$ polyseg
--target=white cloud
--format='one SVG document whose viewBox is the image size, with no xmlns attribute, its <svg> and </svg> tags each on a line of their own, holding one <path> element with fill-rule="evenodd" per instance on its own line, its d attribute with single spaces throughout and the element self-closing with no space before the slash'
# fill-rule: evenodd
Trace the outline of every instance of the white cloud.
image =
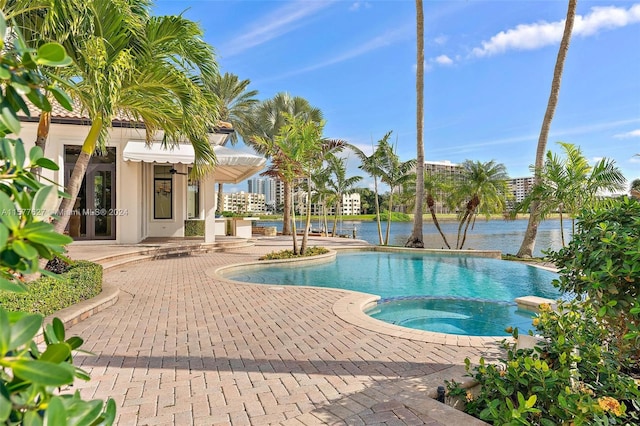
<svg viewBox="0 0 640 426">
<path fill-rule="evenodd" d="M 275 10 L 261 19 L 255 22 L 248 28 L 243 30 L 243 34 L 235 39 L 230 43 L 220 48 L 220 51 L 227 57 L 237 54 L 281 36 L 301 26 L 304 19 L 313 16 L 323 9 L 331 5 L 333 1 L 293 1 Z"/>
<path fill-rule="evenodd" d="M 349 8 L 350 11 L 357 11 L 363 8 L 370 8 L 371 6 L 372 5 L 368 2 L 364 1 L 357 1 L 353 3 Z"/>
<path fill-rule="evenodd" d="M 629 138 L 640 137 L 640 129 L 636 129 L 628 132 L 614 135 L 615 138 Z"/>
<path fill-rule="evenodd" d="M 339 63 L 352 59 L 378 49 L 386 47 L 411 37 L 413 29 L 413 25 L 409 25 L 394 29 L 373 38 L 353 48 L 324 61 L 274 77 L 269 80 L 275 80 L 312 71 Z"/>
<path fill-rule="evenodd" d="M 365 155 L 369 156 L 373 153 L 374 149 L 374 145 L 373 144 L 359 143 L 352 143 L 352 145 L 361 150 Z M 350 150 L 349 150 L 347 151 L 352 151 Z"/>
<path fill-rule="evenodd" d="M 514 28 L 503 31 L 495 35 L 488 41 L 482 41 L 482 47 L 473 48 L 471 55 L 477 57 L 484 57 L 504 53 L 510 50 L 532 50 L 559 43 L 564 30 L 565 19 L 549 23 L 544 21 L 531 24 L 520 24 Z M 590 36 L 604 30 L 622 27 L 640 22 L 640 4 L 635 4 L 628 9 L 613 6 L 603 7 L 593 7 L 588 15 L 576 15 L 574 23 L 573 36 Z"/>
<path fill-rule="evenodd" d="M 447 42 L 448 38 L 448 37 L 444 35 L 440 35 L 433 40 L 437 45 L 443 45 Z"/>
<path fill-rule="evenodd" d="M 640 157 L 636 156 L 634 156 L 629 159 L 630 164 L 631 163 L 640 163 Z"/>
<path fill-rule="evenodd" d="M 439 56 L 432 60 L 438 64 L 443 65 L 451 65 L 454 63 L 452 59 L 446 55 L 443 55 L 445 54 Z"/>
</svg>

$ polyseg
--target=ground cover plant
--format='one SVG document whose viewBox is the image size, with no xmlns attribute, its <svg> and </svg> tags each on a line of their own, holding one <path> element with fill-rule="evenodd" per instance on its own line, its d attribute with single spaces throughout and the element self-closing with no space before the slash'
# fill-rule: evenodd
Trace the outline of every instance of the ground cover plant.
<svg viewBox="0 0 640 426">
<path fill-rule="evenodd" d="M 88 261 L 76 261 L 70 263 L 66 272 L 55 277 L 43 276 L 36 280 L 29 282 L 26 292 L 15 293 L 11 292 L 0 292 L 0 307 L 10 311 L 21 311 L 29 313 L 37 313 L 45 316 L 82 301 L 97 296 L 102 290 L 102 266 Z"/>
<path fill-rule="evenodd" d="M 592 209 L 582 211 L 577 222 L 577 230 L 568 246 L 548 256 L 560 269 L 560 278 L 553 283 L 562 290 L 578 295 L 573 301 L 559 304 L 556 310 L 544 305 L 533 323 L 541 340 L 533 349 L 517 349 L 514 344 L 505 343 L 506 355 L 499 364 L 488 364 L 482 358 L 479 365 L 472 366 L 467 359 L 467 371 L 482 386 L 476 396 L 454 383 L 450 384 L 450 394 L 464 396 L 465 411 L 488 422 L 501 425 L 549 425 L 568 424 L 577 425 L 640 424 L 640 380 L 638 368 L 640 297 L 640 201 L 622 198 Z M 518 338 L 517 328 L 512 334 Z"/>
<path fill-rule="evenodd" d="M 260 260 L 273 260 L 284 259 L 299 258 L 319 255 L 324 254 L 329 252 L 329 250 L 323 247 L 311 247 L 306 249 L 304 253 L 295 253 L 291 250 L 285 250 L 274 252 L 269 253 L 261 257 L 260 256 Z"/>
</svg>

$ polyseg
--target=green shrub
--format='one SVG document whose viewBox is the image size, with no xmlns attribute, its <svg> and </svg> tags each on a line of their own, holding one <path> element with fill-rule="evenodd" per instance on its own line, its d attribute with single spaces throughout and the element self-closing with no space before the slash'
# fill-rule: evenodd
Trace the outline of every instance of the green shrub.
<svg viewBox="0 0 640 426">
<path fill-rule="evenodd" d="M 505 425 L 543 425 L 547 426 L 563 424 L 583 425 L 604 424 L 638 424 L 640 412 L 640 393 L 637 381 L 620 371 L 616 353 L 608 348 L 606 342 L 607 331 L 598 321 L 592 320 L 596 313 L 590 305 L 579 302 L 560 304 L 557 311 L 552 311 L 547 305 L 533 323 L 545 339 L 533 349 L 516 349 L 515 344 L 505 344 L 506 356 L 499 364 L 488 364 L 482 358 L 479 365 L 472 368 L 467 358 L 467 369 L 481 386 L 477 395 L 470 394 L 455 383 L 449 383 L 450 395 L 464 396 L 466 412 L 494 424 Z"/>
<path fill-rule="evenodd" d="M 42 111 L 51 111 L 51 104 L 40 89 L 47 89 L 61 105 L 71 109 L 71 102 L 67 94 L 54 85 L 47 84 L 40 66 L 63 66 L 72 62 L 58 43 L 38 43 L 38 49 L 30 49 L 15 25 L 8 32 L 4 14 L 0 14 L 0 95 L 2 102 L 0 124 L 0 290 L 5 291 L 26 293 L 26 286 L 22 283 L 23 275 L 44 272 L 40 266 L 41 259 L 51 259 L 64 253 L 64 246 L 73 240 L 56 232 L 50 220 L 59 202 L 58 187 L 40 182 L 31 171 L 37 169 L 59 169 L 53 161 L 45 157 L 42 148 L 35 146 L 27 152 L 22 141 L 4 137 L 10 134 L 19 134 L 21 126 L 17 116 L 18 110 L 29 116 L 26 98 Z M 58 395 L 60 387 L 74 384 L 75 378 L 89 380 L 88 374 L 73 365 L 72 353 L 84 343 L 80 337 L 65 338 L 64 324 L 57 318 L 43 328 L 46 347 L 38 346 L 34 339 L 43 323 L 42 315 L 22 312 L 10 312 L 0 306 L 0 425 L 111 425 L 115 419 L 116 407 L 112 398 L 105 403 L 101 400 L 83 401 L 78 392 L 71 395 Z M 102 273 L 80 268 L 73 279 L 88 283 L 87 274 L 95 276 Z M 48 301 L 57 298 L 59 294 L 42 294 Z M 10 43 L 6 43 L 2 36 L 10 36 Z"/>
<path fill-rule="evenodd" d="M 591 210 L 583 210 L 578 218 L 577 229 L 569 245 L 557 252 L 548 253 L 549 259 L 555 263 L 560 270 L 560 279 L 555 283 L 562 291 L 575 293 L 578 298 L 586 298 L 593 306 L 597 314 L 597 318 L 610 333 L 607 338 L 610 344 L 617 346 L 620 359 L 628 369 L 637 369 L 640 361 L 640 200 L 625 198 L 612 200 L 604 206 Z"/>
<path fill-rule="evenodd" d="M 74 394 L 58 395 L 54 389 L 74 384 L 75 379 L 89 380 L 88 374 L 79 368 L 73 366 L 72 353 L 82 345 L 83 340 L 75 336 L 66 338 L 63 323 L 57 318 L 43 328 L 46 347 L 41 349 L 34 340 L 43 323 L 42 315 L 19 312 L 8 312 L 0 307 L 0 424 L 13 425 L 59 425 L 63 424 L 76 425 L 111 425 L 115 418 L 116 410 L 115 401 L 110 398 L 106 404 L 100 400 L 83 401 L 77 390 Z"/>
<path fill-rule="evenodd" d="M 44 276 L 27 284 L 27 293 L 0 292 L 0 306 L 10 311 L 22 311 L 30 313 L 38 313 L 46 316 L 66 307 L 70 306 L 81 301 L 89 299 L 99 294 L 102 288 L 102 266 L 88 261 L 77 261 L 70 264 L 70 268 L 66 273 L 53 277 Z"/>
<path fill-rule="evenodd" d="M 185 220 L 185 237 L 204 236 L 205 232 L 205 220 L 195 220 L 191 219 L 189 220 Z"/>
<path fill-rule="evenodd" d="M 306 257 L 324 254 L 329 252 L 329 250 L 323 247 L 311 247 L 306 250 L 304 254 L 294 254 L 292 250 L 285 250 L 274 252 L 269 253 L 264 256 L 260 257 L 260 260 L 271 260 L 286 259 L 295 258 Z"/>
</svg>

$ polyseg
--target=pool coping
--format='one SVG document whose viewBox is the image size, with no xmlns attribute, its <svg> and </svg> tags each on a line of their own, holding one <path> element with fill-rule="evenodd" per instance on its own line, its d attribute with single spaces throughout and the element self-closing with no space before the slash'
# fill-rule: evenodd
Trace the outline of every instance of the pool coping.
<svg viewBox="0 0 640 426">
<path fill-rule="evenodd" d="M 366 309 L 372 307 L 380 300 L 380 296 L 351 290 L 312 286 L 291 286 L 274 283 L 251 283 L 233 280 L 224 277 L 224 271 L 239 269 L 256 269 L 271 264 L 282 266 L 287 265 L 294 267 L 298 264 L 316 264 L 334 261 L 338 252 L 359 251 L 403 252 L 455 255 L 465 254 L 470 256 L 501 259 L 501 252 L 494 250 L 481 251 L 471 250 L 464 250 L 453 253 L 449 250 L 419 249 L 395 247 L 369 246 L 358 247 L 332 248 L 326 254 L 305 258 L 265 260 L 237 263 L 210 269 L 205 271 L 206 275 L 219 280 L 236 285 L 253 285 L 266 286 L 275 290 L 279 290 L 289 287 L 308 289 L 321 289 L 344 293 L 343 297 L 336 301 L 332 307 L 334 314 L 346 322 L 370 331 L 396 337 L 430 343 L 461 347 L 488 348 L 493 348 L 505 341 L 513 343 L 513 338 L 509 336 L 476 336 L 458 335 L 413 329 L 388 323 L 374 318 L 365 313 Z"/>
</svg>

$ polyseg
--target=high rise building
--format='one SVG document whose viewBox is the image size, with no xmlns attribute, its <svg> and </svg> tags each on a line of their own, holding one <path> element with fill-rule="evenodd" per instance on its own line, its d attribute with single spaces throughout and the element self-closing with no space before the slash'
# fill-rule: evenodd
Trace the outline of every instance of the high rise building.
<svg viewBox="0 0 640 426">
<path fill-rule="evenodd" d="M 226 211 L 236 213 L 265 213 L 266 209 L 264 194 L 248 193 L 242 192 L 230 193 L 223 193 L 223 211 Z"/>
<path fill-rule="evenodd" d="M 522 202 L 525 198 L 531 191 L 533 187 L 534 183 L 534 177 L 533 176 L 529 177 L 523 177 L 510 179 L 508 184 L 509 190 L 514 196 L 513 202 L 518 203 Z"/>
</svg>

